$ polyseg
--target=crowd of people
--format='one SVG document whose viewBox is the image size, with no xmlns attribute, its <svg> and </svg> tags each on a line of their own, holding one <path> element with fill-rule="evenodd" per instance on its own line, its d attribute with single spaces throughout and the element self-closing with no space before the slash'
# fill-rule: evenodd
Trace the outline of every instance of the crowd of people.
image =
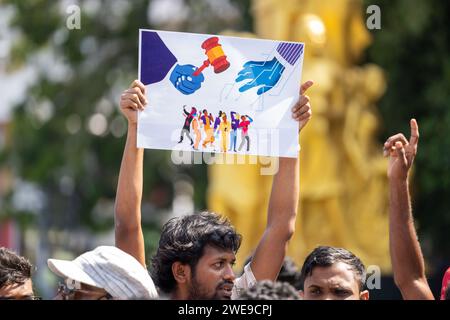
<svg viewBox="0 0 450 320">
<path fill-rule="evenodd" d="M 120 108 L 128 122 L 128 133 L 120 169 L 115 206 L 115 246 L 102 246 L 81 255 L 72 261 L 48 259 L 48 268 L 63 280 L 56 290 L 56 299 L 158 299 L 163 297 L 180 300 L 191 299 L 298 299 L 311 300 L 350 299 L 365 300 L 370 298 L 365 285 L 366 272 L 363 262 L 351 252 L 343 248 L 319 246 L 309 254 L 302 265 L 300 274 L 290 271 L 291 265 L 285 256 L 288 243 L 294 233 L 299 197 L 299 158 L 280 158 L 278 171 L 274 177 L 267 214 L 267 226 L 258 244 L 240 276 L 236 276 L 233 267 L 242 239 L 229 220 L 214 212 L 201 212 L 172 218 L 163 227 L 156 253 L 151 259 L 150 275 L 147 269 L 143 234 L 141 226 L 141 206 L 143 186 L 143 166 L 144 150 L 136 147 L 137 131 L 137 111 L 146 108 L 146 87 L 137 80 L 121 95 Z M 389 211 L 389 240 L 394 279 L 404 299 L 434 299 L 426 278 L 424 261 L 414 226 L 408 183 L 408 176 L 417 153 L 419 130 L 417 120 L 410 121 L 411 132 L 409 140 L 401 133 L 389 137 L 384 144 L 385 156 L 389 157 L 388 173 L 390 198 Z M 5 248 L 0 248 L 0 299 L 36 299 L 32 284 L 32 267 L 28 260 Z M 202 145 L 214 144 L 215 120 L 219 119 L 218 131 L 231 137 L 230 150 L 236 147 L 236 132 L 232 136 L 233 124 L 222 125 L 229 121 L 222 111 L 215 119 L 206 109 L 199 115 L 194 107 L 190 112 L 184 110 L 186 117 L 180 140 L 186 135 L 195 149 L 200 143 L 193 121 L 202 121 L 205 135 Z M 311 80 L 301 86 L 299 100 L 292 109 L 292 117 L 299 122 L 300 132 L 312 117 L 311 105 L 306 92 L 313 84 Z M 246 115 L 235 128 L 242 128 L 242 144 L 246 139 L 248 149 L 248 126 L 252 120 Z M 442 299 L 449 296 L 450 268 L 443 282 Z M 240 117 L 231 113 L 231 123 Z M 195 136 L 195 143 L 190 134 L 192 125 Z M 228 142 L 222 145 L 222 151 L 228 149 Z"/>
</svg>

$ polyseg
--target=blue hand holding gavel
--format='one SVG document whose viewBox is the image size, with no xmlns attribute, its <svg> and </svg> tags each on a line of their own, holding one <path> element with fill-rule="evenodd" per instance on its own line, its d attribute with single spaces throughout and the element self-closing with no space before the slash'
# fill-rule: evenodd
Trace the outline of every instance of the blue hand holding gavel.
<svg viewBox="0 0 450 320">
<path fill-rule="evenodd" d="M 194 75 L 194 73 L 198 68 L 189 64 L 185 65 L 181 65 L 177 64 L 172 72 L 170 76 L 170 80 L 177 90 L 186 95 L 192 94 L 201 87 L 201 83 L 204 81 L 204 77 L 201 73 L 198 75 Z"/>
<path fill-rule="evenodd" d="M 230 65 L 229 61 L 227 61 L 227 57 L 218 41 L 219 41 L 219 37 L 210 37 L 203 42 L 201 47 L 204 49 L 208 59 L 205 60 L 202 65 L 198 68 L 190 64 L 184 65 L 176 65 L 170 76 L 170 80 L 176 88 L 182 93 L 188 95 L 193 93 L 201 87 L 201 83 L 205 80 L 202 71 L 209 66 L 213 66 L 215 73 L 220 73 L 228 69 Z"/>
</svg>

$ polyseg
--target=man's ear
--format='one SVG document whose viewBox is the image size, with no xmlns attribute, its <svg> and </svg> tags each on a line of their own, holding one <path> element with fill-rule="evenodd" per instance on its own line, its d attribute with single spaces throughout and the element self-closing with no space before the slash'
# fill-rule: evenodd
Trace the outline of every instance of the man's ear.
<svg viewBox="0 0 450 320">
<path fill-rule="evenodd" d="M 176 282 L 179 283 L 185 283 L 189 281 L 190 277 L 190 267 L 188 264 L 184 264 L 178 261 L 172 264 L 172 273 Z"/>
<path fill-rule="evenodd" d="M 369 300 L 369 291 L 367 290 L 365 290 L 361 292 L 360 295 L 360 300 Z"/>
</svg>

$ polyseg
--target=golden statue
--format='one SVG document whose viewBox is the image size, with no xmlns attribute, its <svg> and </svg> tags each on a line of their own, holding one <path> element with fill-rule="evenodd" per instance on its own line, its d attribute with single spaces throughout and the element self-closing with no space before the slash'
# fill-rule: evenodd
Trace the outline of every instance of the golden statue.
<svg viewBox="0 0 450 320">
<path fill-rule="evenodd" d="M 300 177 L 301 197 L 295 235 L 290 243 L 288 253 L 300 266 L 308 253 L 318 245 L 327 245 L 345 247 L 361 257 L 366 265 L 378 265 L 384 274 L 391 271 L 388 247 L 388 224 L 387 217 L 388 203 L 386 169 L 387 164 L 381 154 L 382 146 L 378 144 L 375 138 L 379 123 L 375 103 L 385 91 L 385 82 L 381 69 L 374 65 L 355 66 L 364 50 L 370 43 L 370 35 L 365 27 L 360 0 L 288 0 L 284 1 L 268 0 L 254 0 L 252 9 L 254 14 L 256 37 L 304 42 L 306 44 L 302 79 L 313 79 L 316 84 L 308 92 L 312 102 L 313 118 L 301 133 L 300 142 L 302 147 L 300 165 Z M 264 229 L 272 176 L 260 175 L 260 165 L 250 164 L 216 165 L 209 167 L 209 209 L 224 214 L 229 217 L 244 238 L 238 257 L 240 267 L 254 249 Z M 253 36 L 248 34 L 232 33 L 241 36 Z"/>
</svg>

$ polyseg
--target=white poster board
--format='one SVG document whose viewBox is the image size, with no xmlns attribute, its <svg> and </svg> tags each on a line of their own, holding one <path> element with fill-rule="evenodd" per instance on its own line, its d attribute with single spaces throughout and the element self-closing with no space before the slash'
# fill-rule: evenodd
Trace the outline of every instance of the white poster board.
<svg viewBox="0 0 450 320">
<path fill-rule="evenodd" d="M 149 103 L 144 111 L 139 112 L 137 147 L 155 149 L 231 153 L 268 156 L 297 157 L 299 148 L 298 141 L 298 123 L 292 118 L 291 109 L 298 100 L 303 60 L 304 44 L 299 43 L 186 33 L 147 30 L 141 29 L 139 40 L 139 79 L 146 87 L 146 93 Z"/>
</svg>

